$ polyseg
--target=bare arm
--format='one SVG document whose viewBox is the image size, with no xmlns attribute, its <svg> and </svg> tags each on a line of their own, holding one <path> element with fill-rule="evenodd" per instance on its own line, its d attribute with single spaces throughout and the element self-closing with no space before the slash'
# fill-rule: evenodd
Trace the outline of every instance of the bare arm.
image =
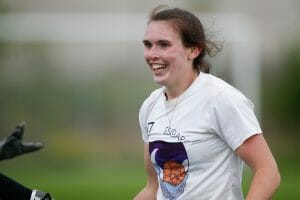
<svg viewBox="0 0 300 200">
<path fill-rule="evenodd" d="M 269 200 L 272 196 L 278 187 L 281 180 L 280 176 L 275 159 L 274 158 L 262 134 L 258 134 L 251 137 L 244 142 L 236 151 L 236 152 L 245 163 L 250 167 L 254 174 L 249 190 L 247 195 L 246 200 Z"/>
<path fill-rule="evenodd" d="M 147 183 L 145 187 L 140 191 L 134 199 L 135 200 L 156 200 L 156 195 L 158 187 L 158 182 L 156 173 L 154 168 L 150 159 L 149 152 L 149 145 L 145 143 L 144 146 L 144 161 L 147 174 Z"/>
</svg>

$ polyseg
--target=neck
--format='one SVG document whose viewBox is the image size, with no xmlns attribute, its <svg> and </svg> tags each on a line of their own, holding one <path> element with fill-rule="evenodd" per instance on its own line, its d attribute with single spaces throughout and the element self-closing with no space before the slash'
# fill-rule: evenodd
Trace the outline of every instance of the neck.
<svg viewBox="0 0 300 200">
<path fill-rule="evenodd" d="M 180 80 L 171 86 L 166 86 L 166 92 L 165 90 L 166 99 L 168 100 L 173 99 L 178 97 L 187 90 L 197 77 L 198 77 L 199 73 L 197 71 L 193 71 L 187 78 L 184 78 Z"/>
</svg>

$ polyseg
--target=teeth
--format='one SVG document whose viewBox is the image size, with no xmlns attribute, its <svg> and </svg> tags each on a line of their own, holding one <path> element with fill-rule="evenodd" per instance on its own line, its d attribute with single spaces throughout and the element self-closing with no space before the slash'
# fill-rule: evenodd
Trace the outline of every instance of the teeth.
<svg viewBox="0 0 300 200">
<path fill-rule="evenodd" d="M 153 71 L 154 70 L 156 70 L 165 68 L 166 66 L 162 64 L 152 64 Z"/>
</svg>

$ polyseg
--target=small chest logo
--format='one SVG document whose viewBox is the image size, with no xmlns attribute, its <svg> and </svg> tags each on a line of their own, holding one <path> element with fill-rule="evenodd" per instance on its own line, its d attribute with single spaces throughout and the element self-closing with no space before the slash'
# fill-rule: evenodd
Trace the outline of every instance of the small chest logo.
<svg viewBox="0 0 300 200">
<path fill-rule="evenodd" d="M 155 122 L 148 122 L 147 125 L 147 133 L 149 134 L 151 131 Z"/>
<path fill-rule="evenodd" d="M 185 139 L 185 137 L 181 135 L 179 131 L 178 132 L 175 128 L 167 127 L 166 127 L 164 131 L 164 134 L 167 135 L 168 135 L 172 138 L 177 138 L 178 142 L 184 141 Z"/>
</svg>

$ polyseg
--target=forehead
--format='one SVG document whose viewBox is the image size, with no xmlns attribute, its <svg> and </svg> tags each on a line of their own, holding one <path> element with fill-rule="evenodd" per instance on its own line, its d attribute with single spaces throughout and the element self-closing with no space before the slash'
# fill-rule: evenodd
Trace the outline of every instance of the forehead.
<svg viewBox="0 0 300 200">
<path fill-rule="evenodd" d="M 145 40 L 153 41 L 160 40 L 165 40 L 174 41 L 178 40 L 181 41 L 180 35 L 179 34 L 177 30 L 173 26 L 171 21 L 151 21 L 148 25 L 146 29 L 146 31 L 144 37 Z"/>
</svg>

